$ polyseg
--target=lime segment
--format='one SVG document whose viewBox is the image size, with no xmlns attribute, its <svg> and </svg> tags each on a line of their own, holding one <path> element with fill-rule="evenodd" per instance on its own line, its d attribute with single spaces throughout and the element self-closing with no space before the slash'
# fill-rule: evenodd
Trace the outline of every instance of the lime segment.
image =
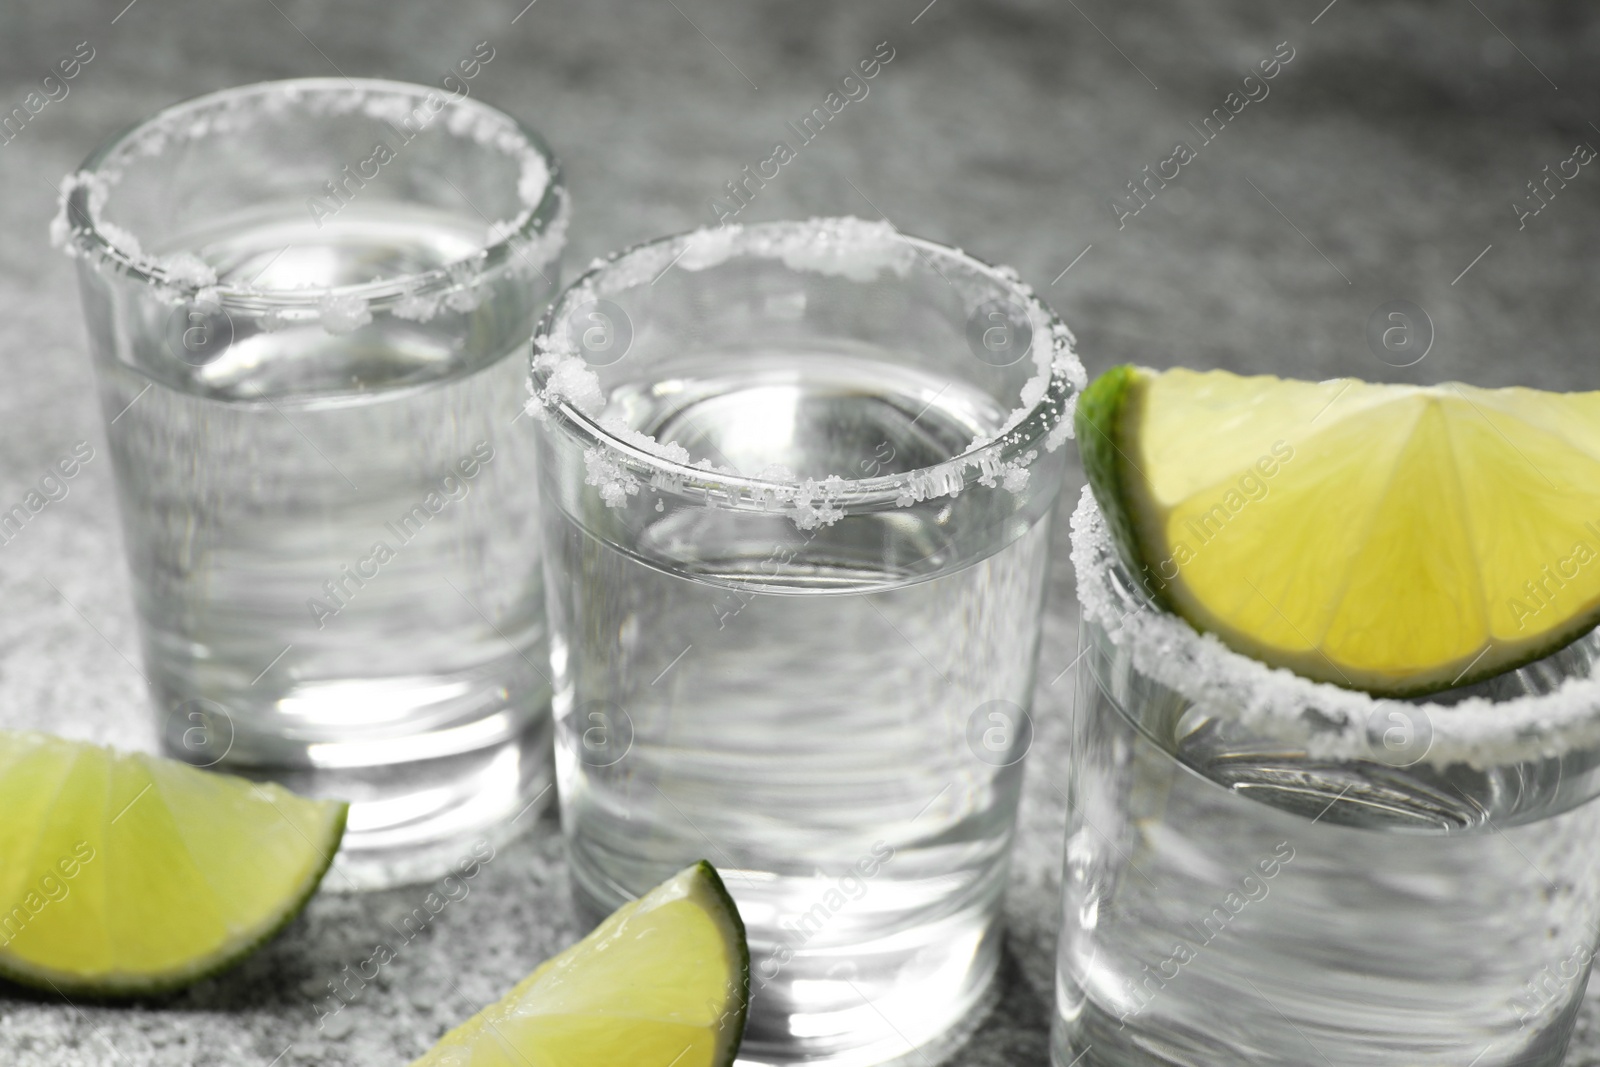
<svg viewBox="0 0 1600 1067">
<path fill-rule="evenodd" d="M 744 1030 L 749 990 L 749 959 L 743 924 L 736 908 L 711 865 L 702 861 L 618 910 L 578 944 L 541 965 L 506 996 L 449 1033 L 412 1067 L 636 1067 L 647 1063 L 675 1067 L 727 1067 L 732 1063 Z"/>
<path fill-rule="evenodd" d="M 1385 695 L 1417 695 L 1491 676 L 1548 654 L 1600 622 L 1600 393 L 1555 394 L 1520 388 L 1490 390 L 1454 383 L 1426 387 L 1371 384 L 1345 380 L 1317 383 L 1178 369 L 1161 372 L 1121 366 L 1096 379 L 1079 402 L 1078 431 L 1088 477 L 1129 569 L 1158 602 L 1244 654 L 1317 680 Z"/>
<path fill-rule="evenodd" d="M 147 995 L 180 987 L 237 962 L 297 915 L 318 885 L 341 839 L 347 806 L 339 802 L 306 800 L 278 787 L 200 771 L 178 762 L 34 734 L 0 733 L 0 863 L 0 977 L 54 991 L 101 996 Z"/>
</svg>

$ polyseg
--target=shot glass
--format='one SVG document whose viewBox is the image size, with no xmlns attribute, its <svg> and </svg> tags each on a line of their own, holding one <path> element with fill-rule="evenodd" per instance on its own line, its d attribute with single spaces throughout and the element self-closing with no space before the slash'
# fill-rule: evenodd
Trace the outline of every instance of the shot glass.
<svg viewBox="0 0 1600 1067">
<path fill-rule="evenodd" d="M 1087 490 L 1073 520 L 1083 648 L 1066 778 L 1070 800 L 1052 1054 L 1055 1067 L 1149 1067 L 1184 1064 L 1325 1064 L 1329 1067 L 1555 1067 L 1561 1062 L 1594 957 L 1600 908 L 1600 758 L 1599 637 L 1595 633 L 1528 667 L 1424 701 L 1381 699 L 1270 670 L 1157 609 L 1118 561 L 1103 516 Z"/>
<path fill-rule="evenodd" d="M 575 894 L 586 911 L 603 914 L 698 857 L 720 866 L 749 928 L 753 998 L 742 1063 L 886 1063 L 954 1041 L 984 1006 L 1000 947 L 999 908 L 1025 753 L 1052 512 L 1065 462 L 1069 400 L 1084 379 L 1067 330 L 1014 274 L 876 222 L 824 219 L 704 230 L 644 244 L 593 268 L 556 299 L 535 337 L 531 411 L 542 423 L 540 459 L 555 692 L 557 775 Z"/>
<path fill-rule="evenodd" d="M 116 480 L 148 683 L 167 752 L 197 764 L 276 779 L 305 792 L 353 802 L 334 887 L 385 885 L 442 873 L 468 839 L 503 837 L 538 821 L 524 810 L 550 781 L 548 676 L 532 433 L 522 415 L 528 336 L 556 286 L 569 204 L 556 160 L 535 134 L 471 97 L 466 67 L 438 88 L 371 80 L 307 79 L 234 88 L 178 104 L 103 144 L 66 181 L 53 237 L 75 259 Z"/>
</svg>

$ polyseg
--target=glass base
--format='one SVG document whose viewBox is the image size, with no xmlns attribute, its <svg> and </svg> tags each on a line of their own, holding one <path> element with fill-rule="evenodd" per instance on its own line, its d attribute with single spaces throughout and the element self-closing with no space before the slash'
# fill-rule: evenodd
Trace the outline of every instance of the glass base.
<svg viewBox="0 0 1600 1067">
<path fill-rule="evenodd" d="M 1369 1052 L 1361 1049 L 1337 1049 L 1326 1043 L 1294 1049 L 1267 1049 L 1242 1041 L 1236 1045 L 1219 1042 L 1211 1035 L 1192 1032 L 1155 1032 L 1124 1024 L 1089 1001 L 1076 1008 L 1072 1020 L 1059 1013 L 1051 1037 L 1051 1067 L 1244 1067 L 1249 1064 L 1278 1063 L 1322 1064 L 1326 1067 L 1361 1067 L 1372 1062 Z M 1581 995 L 1564 1010 L 1554 1024 L 1520 1044 L 1488 1045 L 1470 1067 L 1562 1067 Z M 1435 1057 L 1417 1057 L 1409 1062 L 1447 1067 L 1462 1067 L 1466 1062 L 1457 1050 L 1443 1050 Z"/>
<path fill-rule="evenodd" d="M 224 760 L 212 769 L 257 780 L 272 780 L 301 795 L 344 799 L 350 802 L 346 833 L 322 888 L 335 892 L 367 891 L 436 880 L 475 857 L 474 845 L 487 844 L 496 848 L 532 828 L 554 797 L 548 713 L 534 718 L 519 733 L 490 746 L 448 756 L 360 767 L 306 767 L 309 758 L 281 766 L 235 766 Z M 185 754 L 169 747 L 168 754 L 181 759 Z"/>
<path fill-rule="evenodd" d="M 750 929 L 751 1007 L 737 1067 L 781 1067 L 800 1063 L 813 1067 L 934 1067 L 955 1052 L 983 1021 L 998 998 L 997 976 L 1003 938 L 1003 926 L 987 904 L 960 909 L 954 914 L 880 938 L 825 946 L 808 945 L 785 956 L 777 955 L 784 946 L 758 929 Z M 594 925 L 616 907 L 617 889 L 595 872 L 583 870 L 581 858 L 569 849 L 575 906 L 581 918 Z M 724 869 L 723 880 L 744 911 L 742 871 Z M 776 973 L 768 973 L 760 961 L 784 959 Z"/>
</svg>

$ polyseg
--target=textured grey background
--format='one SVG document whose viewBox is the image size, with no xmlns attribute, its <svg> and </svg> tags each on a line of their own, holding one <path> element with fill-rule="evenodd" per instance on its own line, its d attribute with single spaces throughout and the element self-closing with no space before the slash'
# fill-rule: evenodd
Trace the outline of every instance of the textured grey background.
<svg viewBox="0 0 1600 1067">
<path fill-rule="evenodd" d="M 1421 373 L 1500 385 L 1565 360 L 1594 370 L 1600 321 L 1591 292 L 1600 258 L 1600 165 L 1591 165 L 1520 231 L 1512 202 L 1583 139 L 1600 146 L 1600 23 L 1582 0 L 1151 0 L 934 0 L 786 4 L 765 0 L 409 0 L 210 0 L 8 0 L 0 9 L 0 113 L 17 106 L 53 64 L 86 39 L 96 51 L 63 100 L 48 104 L 0 155 L 0 506 L 9 506 L 80 439 L 98 452 L 70 489 L 0 552 L 0 725 L 151 746 L 114 504 L 71 271 L 45 242 L 56 181 L 106 135 L 172 101 L 239 82 L 338 73 L 436 82 L 480 40 L 497 49 L 473 91 L 539 127 L 565 159 L 578 210 L 571 264 L 650 236 L 713 221 L 707 201 L 746 164 L 756 164 L 850 67 L 886 40 L 896 52 L 863 101 L 853 103 L 758 196 L 744 220 L 854 212 L 1015 265 L 1076 328 L 1090 372 L 1124 360 L 1395 378 L 1363 342 L 1368 315 L 1384 301 L 1409 298 L 1427 309 L 1438 335 Z M 315 900 L 305 917 L 244 967 L 167 1002 L 127 1010 L 63 1005 L 0 988 L 0 1062 L 17 1065 L 401 1064 L 578 934 L 569 915 L 557 829 L 551 820 L 509 849 L 360 998 L 319 1033 L 312 1004 L 343 966 L 365 958 L 385 919 L 413 908 L 426 889 Z M 1076 639 L 1070 567 L 1062 550 L 1055 561 L 1036 706 L 1037 727 L 1012 887 L 1004 1002 L 955 1062 L 982 1065 L 1045 1063 L 1063 799 L 1055 784 Z M 1112 202 L 1147 163 L 1153 167 L 1283 41 L 1296 57 L 1197 159 L 1120 231 Z M 1600 1006 L 1590 999 L 1570 1064 L 1600 1064 Z"/>
</svg>

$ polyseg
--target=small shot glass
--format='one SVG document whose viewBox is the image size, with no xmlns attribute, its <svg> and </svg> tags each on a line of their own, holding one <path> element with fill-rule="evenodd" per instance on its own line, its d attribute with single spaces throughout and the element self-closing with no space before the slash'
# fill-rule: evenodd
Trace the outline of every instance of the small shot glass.
<svg viewBox="0 0 1600 1067">
<path fill-rule="evenodd" d="M 1426 699 L 1389 699 L 1306 680 L 1234 652 L 1159 608 L 1120 562 L 1104 515 L 1087 489 L 1072 522 L 1083 650 L 1064 777 L 1069 801 L 1052 1056 L 1055 1067 L 1246 1063 L 1389 1067 L 1429 1064 L 1487 1067 L 1559 1067 L 1600 937 L 1600 758 L 1599 633 L 1522 668 Z"/>
<path fill-rule="evenodd" d="M 75 258 L 118 492 L 147 680 L 167 753 L 204 766 L 277 779 L 301 791 L 351 800 L 348 830 L 330 887 L 375 886 L 438 876 L 477 839 L 501 839 L 538 821 L 528 807 L 548 784 L 549 693 L 532 430 L 521 414 L 527 337 L 557 284 L 569 204 L 558 164 L 541 139 L 510 117 L 457 91 L 371 80 L 309 79 L 238 87 L 175 105 L 101 145 L 65 183 L 54 239 Z"/>
<path fill-rule="evenodd" d="M 986 1010 L 1000 951 L 1000 906 L 1026 750 L 1052 513 L 1067 460 L 1071 399 L 1084 380 L 1066 328 L 1012 272 L 873 221 L 824 219 L 703 230 L 643 244 L 594 267 L 556 299 L 535 337 L 530 411 L 539 421 L 560 798 L 576 897 L 590 914 L 603 914 L 697 858 L 719 866 L 749 929 L 753 999 L 741 1062 L 866 1065 L 936 1055 L 959 1040 Z"/>
</svg>

